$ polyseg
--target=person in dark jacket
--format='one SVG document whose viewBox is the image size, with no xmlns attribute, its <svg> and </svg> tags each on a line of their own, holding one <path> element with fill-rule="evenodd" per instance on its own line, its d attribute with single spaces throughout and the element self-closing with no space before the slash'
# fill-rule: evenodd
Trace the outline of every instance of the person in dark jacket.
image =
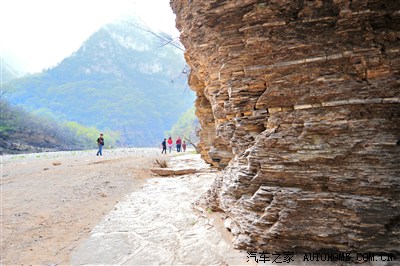
<svg viewBox="0 0 400 266">
<path fill-rule="evenodd" d="M 104 141 L 103 134 L 100 134 L 100 136 L 97 140 L 97 143 L 99 148 L 97 153 L 96 156 L 100 156 L 98 155 L 102 156 L 102 149 L 104 145 Z"/>
<path fill-rule="evenodd" d="M 166 151 L 167 146 L 166 139 L 164 139 L 162 143 L 162 154 L 163 154 L 165 150 L 165 155 L 166 153 L 167 149 Z"/>
</svg>

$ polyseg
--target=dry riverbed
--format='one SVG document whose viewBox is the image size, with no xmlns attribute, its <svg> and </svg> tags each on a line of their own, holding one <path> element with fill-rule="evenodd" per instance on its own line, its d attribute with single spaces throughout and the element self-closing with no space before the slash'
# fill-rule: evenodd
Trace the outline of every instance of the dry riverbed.
<svg viewBox="0 0 400 266">
<path fill-rule="evenodd" d="M 192 209 L 190 204 L 208 188 L 213 179 L 213 174 L 207 172 L 170 178 L 156 177 L 148 170 L 154 166 L 154 159 L 161 156 L 158 149 L 119 149 L 104 151 L 105 157 L 96 157 L 94 151 L 64 152 L 2 156 L 1 201 L 1 264 L 6 265 L 25 264 L 55 265 L 66 264 L 127 264 L 247 264 L 244 252 L 233 251 L 226 233 L 222 233 L 220 221 L 208 218 Z M 181 156 L 167 155 L 176 164 L 190 164 L 199 159 L 197 155 Z"/>
</svg>

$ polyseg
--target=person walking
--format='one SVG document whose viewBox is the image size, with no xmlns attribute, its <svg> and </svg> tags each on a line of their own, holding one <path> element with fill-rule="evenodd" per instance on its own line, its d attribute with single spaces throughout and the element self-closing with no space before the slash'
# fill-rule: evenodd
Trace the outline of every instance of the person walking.
<svg viewBox="0 0 400 266">
<path fill-rule="evenodd" d="M 183 152 L 186 152 L 186 145 L 187 147 L 186 141 L 183 141 L 182 146 Z"/>
<path fill-rule="evenodd" d="M 181 145 L 182 141 L 180 137 L 178 137 L 176 143 L 177 152 L 180 152 L 181 150 Z"/>
<path fill-rule="evenodd" d="M 167 151 L 166 149 L 167 147 L 166 139 L 164 139 L 162 143 L 162 155 L 165 151 L 165 155 Z"/>
<path fill-rule="evenodd" d="M 98 151 L 96 155 L 96 156 L 100 156 L 98 155 L 102 156 L 102 149 L 104 145 L 104 140 L 102 132 L 97 140 L 98 147 Z"/>
<path fill-rule="evenodd" d="M 167 141 L 167 144 L 169 151 L 170 154 L 172 149 L 173 143 L 173 141 L 171 137 L 169 137 Z"/>
</svg>

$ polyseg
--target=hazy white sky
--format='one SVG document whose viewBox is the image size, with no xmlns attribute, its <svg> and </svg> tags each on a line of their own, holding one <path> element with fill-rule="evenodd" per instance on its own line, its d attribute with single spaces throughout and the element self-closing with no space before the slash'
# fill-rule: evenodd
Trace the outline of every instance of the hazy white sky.
<svg viewBox="0 0 400 266">
<path fill-rule="evenodd" d="M 77 50 L 86 39 L 103 25 L 124 16 L 131 15 L 136 15 L 155 31 L 160 30 L 167 32 L 174 36 L 179 36 L 178 32 L 175 28 L 175 17 L 169 5 L 169 0 L 0 0 L 0 17 L 1 51 L 2 57 L 9 61 L 20 64 L 29 72 L 37 72 L 54 65 Z"/>
</svg>

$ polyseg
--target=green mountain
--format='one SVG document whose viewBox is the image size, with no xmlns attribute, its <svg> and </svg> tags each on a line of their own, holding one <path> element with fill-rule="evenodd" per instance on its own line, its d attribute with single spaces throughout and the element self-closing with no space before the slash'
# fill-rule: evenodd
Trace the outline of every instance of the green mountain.
<svg viewBox="0 0 400 266">
<path fill-rule="evenodd" d="M 182 114 L 193 105 L 194 94 L 185 90 L 186 80 L 178 79 L 185 64 L 182 52 L 171 46 L 161 47 L 158 39 L 149 34 L 126 23 L 121 22 L 105 26 L 93 35 L 82 45 L 80 49 L 53 68 L 38 74 L 11 81 L 6 86 L 12 93 L 7 96 L 12 103 L 21 105 L 37 113 L 50 115 L 58 120 L 75 121 L 86 126 L 93 126 L 102 130 L 116 131 L 120 133 L 120 145 L 127 146 L 149 146 L 158 144 L 163 137 L 164 131 L 169 130 Z"/>
</svg>

